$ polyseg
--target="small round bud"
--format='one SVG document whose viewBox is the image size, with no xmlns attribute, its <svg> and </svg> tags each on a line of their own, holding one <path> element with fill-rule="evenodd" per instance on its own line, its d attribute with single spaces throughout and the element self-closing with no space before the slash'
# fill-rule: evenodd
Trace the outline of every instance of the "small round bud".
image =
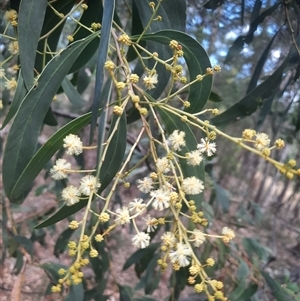
<svg viewBox="0 0 300 301">
<path fill-rule="evenodd" d="M 251 129 L 245 129 L 242 134 L 242 138 L 247 140 L 251 140 L 256 134 L 256 131 Z"/>
<path fill-rule="evenodd" d="M 123 111 L 123 109 L 119 106 L 114 106 L 113 111 L 114 114 L 120 116 L 122 115 Z"/>
<path fill-rule="evenodd" d="M 101 234 L 97 234 L 95 237 L 95 240 L 98 242 L 102 242 L 104 239 L 102 235 Z"/>
<path fill-rule="evenodd" d="M 214 115 L 218 115 L 219 114 L 219 110 L 216 108 L 212 110 L 212 114 Z"/>
<path fill-rule="evenodd" d="M 212 258 L 207 258 L 206 263 L 208 266 L 213 266 L 215 263 L 214 259 Z"/>
<path fill-rule="evenodd" d="M 184 103 L 183 104 L 185 108 L 189 108 L 190 106 L 190 102 L 188 101 L 184 101 Z"/>
<path fill-rule="evenodd" d="M 139 110 L 141 115 L 146 116 L 148 114 L 148 110 L 145 108 L 140 108 L 140 110 Z"/>
<path fill-rule="evenodd" d="M 76 221 L 74 220 L 70 222 L 69 227 L 71 229 L 77 229 L 79 227 L 79 223 Z"/>
<path fill-rule="evenodd" d="M 201 75 L 197 75 L 196 78 L 198 81 L 202 81 L 203 80 L 203 76 Z"/>
<path fill-rule="evenodd" d="M 278 139 L 275 141 L 275 145 L 277 149 L 281 149 L 285 147 L 285 143 L 284 140 L 280 139 Z"/>
<path fill-rule="evenodd" d="M 206 74 L 209 75 L 213 75 L 214 74 L 214 70 L 211 68 L 207 68 L 206 70 Z"/>
<path fill-rule="evenodd" d="M 98 251 L 94 249 L 90 251 L 89 254 L 91 258 L 94 258 L 98 256 Z"/>
<path fill-rule="evenodd" d="M 74 37 L 70 35 L 66 37 L 68 38 L 67 39 L 69 42 L 73 42 L 74 41 Z"/>
<path fill-rule="evenodd" d="M 187 122 L 188 120 L 187 116 L 183 115 L 182 117 L 181 115 L 181 121 L 183 122 Z"/>
<path fill-rule="evenodd" d="M 116 88 L 119 90 L 123 90 L 126 86 L 126 83 L 122 82 L 117 82 L 116 84 Z"/>
<path fill-rule="evenodd" d="M 140 97 L 137 95 L 132 95 L 131 98 L 132 102 L 135 103 L 139 103 L 140 101 Z"/>
<path fill-rule="evenodd" d="M 153 172 L 150 173 L 150 177 L 152 180 L 156 180 L 158 177 L 157 173 Z"/>
<path fill-rule="evenodd" d="M 215 65 L 213 68 L 214 71 L 216 72 L 220 72 L 221 71 L 221 67 L 219 65 Z"/>
<path fill-rule="evenodd" d="M 296 160 L 294 159 L 290 159 L 288 162 L 288 163 L 291 167 L 295 167 L 296 165 Z"/>
<path fill-rule="evenodd" d="M 104 212 L 100 214 L 98 218 L 100 222 L 104 223 L 109 221 L 110 217 L 110 215 L 108 213 Z"/>
<path fill-rule="evenodd" d="M 269 157 L 271 152 L 269 148 L 265 148 L 262 150 L 262 154 L 267 157 Z"/>
<path fill-rule="evenodd" d="M 136 74 L 131 74 L 130 77 L 130 82 L 134 83 L 138 83 L 139 79 L 139 76 Z"/>
<path fill-rule="evenodd" d="M 115 66 L 114 62 L 110 61 L 106 61 L 104 65 L 104 68 L 111 71 L 114 70 Z"/>
</svg>

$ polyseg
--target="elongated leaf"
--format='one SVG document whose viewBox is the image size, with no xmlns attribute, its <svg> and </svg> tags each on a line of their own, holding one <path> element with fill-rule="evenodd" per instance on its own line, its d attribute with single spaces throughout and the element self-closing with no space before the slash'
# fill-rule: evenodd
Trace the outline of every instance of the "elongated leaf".
<svg viewBox="0 0 300 301">
<path fill-rule="evenodd" d="M 162 20 L 158 22 L 152 22 L 148 29 L 148 33 L 154 32 L 167 29 L 173 29 L 181 31 L 185 31 L 186 15 L 186 2 L 183 0 L 174 0 L 172 1 L 161 2 L 157 14 L 161 16 Z M 148 25 L 148 22 L 152 16 L 152 11 L 149 7 L 148 1 L 141 1 L 135 0 L 138 8 L 140 18 L 143 24 L 144 28 Z"/>
<path fill-rule="evenodd" d="M 20 63 L 22 67 L 21 71 L 23 75 L 24 81 L 28 90 L 33 86 L 34 82 L 34 69 L 36 53 L 38 42 L 41 32 L 46 10 L 47 6 L 47 0 L 41 0 L 37 1 L 33 0 L 22 0 L 20 4 L 18 20 L 19 25 L 18 28 L 18 35 L 19 51 Z"/>
<path fill-rule="evenodd" d="M 221 96 L 216 93 L 212 91 L 211 92 L 209 97 L 209 101 L 216 102 L 222 102 L 223 100 Z"/>
<path fill-rule="evenodd" d="M 101 168 L 99 178 L 101 185 L 100 189 L 98 191 L 100 194 L 110 183 L 119 169 L 123 159 L 126 147 L 126 137 L 127 132 L 126 127 L 126 117 L 124 113 L 120 119 L 117 131 L 116 131 L 111 140 L 108 147 L 107 154 Z M 54 224 L 59 221 L 75 213 L 86 206 L 87 203 L 84 199 L 72 206 L 68 206 L 64 205 L 53 215 L 49 218 L 35 227 L 36 228 L 42 228 Z M 111 131 L 115 124 L 116 120 L 114 120 L 111 125 Z"/>
<path fill-rule="evenodd" d="M 267 79 L 254 89 L 237 103 L 231 107 L 223 113 L 215 117 L 211 120 L 213 124 L 217 126 L 224 125 L 234 122 L 252 114 L 262 105 L 264 100 L 277 90 L 281 81 L 283 73 L 289 57 L 287 57 L 277 70 Z"/>
<path fill-rule="evenodd" d="M 131 265 L 136 264 L 142 260 L 144 258 L 150 259 L 154 256 L 153 255 L 157 249 L 159 247 L 160 243 L 155 243 L 148 246 L 148 247 L 144 249 L 140 249 L 133 253 L 126 261 L 123 267 L 123 271 L 124 270 L 128 269 Z"/>
<path fill-rule="evenodd" d="M 256 292 L 258 288 L 258 285 L 257 284 L 253 284 L 251 285 L 244 290 L 239 297 L 239 299 L 235 301 L 248 300 L 246 301 L 250 300 L 250 299 Z"/>
<path fill-rule="evenodd" d="M 251 23 L 249 30 L 248 36 L 254 33 L 256 30 L 259 24 L 260 24 L 264 21 L 266 17 L 270 16 L 271 14 L 277 10 L 277 9 L 281 4 L 280 2 L 276 2 L 274 5 L 267 9 L 255 18 Z"/>
<path fill-rule="evenodd" d="M 142 297 L 138 297 L 134 298 L 134 301 L 156 301 L 158 300 L 154 298 L 149 296 L 140 296 Z"/>
<path fill-rule="evenodd" d="M 234 41 L 232 46 L 230 47 L 224 62 L 224 64 L 228 64 L 233 58 L 237 57 L 239 53 L 240 53 L 244 46 L 244 43 L 250 44 L 252 42 L 254 35 L 255 31 L 256 31 L 258 26 L 263 22 L 265 18 L 272 14 L 281 4 L 280 2 L 276 2 L 273 6 L 266 10 L 257 17 L 255 19 L 250 25 L 249 32 L 245 35 L 240 36 Z"/>
<path fill-rule="evenodd" d="M 256 127 L 256 131 L 259 131 L 270 111 L 272 106 L 272 104 L 274 100 L 275 96 L 278 93 L 273 93 L 263 104 L 262 108 L 261 108 L 259 116 L 257 122 Z"/>
<path fill-rule="evenodd" d="M 118 285 L 120 296 L 119 300 L 122 301 L 132 301 L 133 299 L 133 293 L 131 287 L 127 286 L 125 286 L 118 284 Z"/>
<path fill-rule="evenodd" d="M 171 134 L 175 130 L 177 130 L 185 132 L 185 136 L 186 146 L 181 148 L 183 149 L 178 153 L 184 156 L 189 152 L 197 149 L 197 141 L 190 127 L 185 123 L 181 121 L 180 117 L 173 115 L 169 112 L 162 109 L 158 109 L 159 113 L 166 127 L 168 133 Z M 190 177 L 194 176 L 201 180 L 205 183 L 204 168 L 203 162 L 198 166 L 192 166 L 187 164 L 187 160 L 179 158 L 180 164 L 184 177 Z M 198 210 L 200 210 L 203 199 L 203 192 L 197 195 L 193 195 L 193 198 L 186 195 L 187 199 L 191 199 L 195 201 L 195 204 Z"/>
<path fill-rule="evenodd" d="M 24 83 L 22 72 L 19 72 L 17 87 L 11 104 L 8 112 L 2 125 L 1 129 L 3 129 L 14 116 L 19 108 L 23 99 L 25 95 L 27 90 L 26 89 Z"/>
<path fill-rule="evenodd" d="M 154 292 L 155 289 L 157 289 L 161 276 L 160 269 L 158 272 L 157 269 L 157 262 L 161 255 L 159 254 L 158 254 L 155 256 L 150 260 L 146 270 L 145 281 L 145 286 L 144 290 L 145 294 L 150 295 Z"/>
<path fill-rule="evenodd" d="M 69 292 L 65 299 L 65 301 L 83 301 L 84 297 L 84 291 L 82 283 L 74 285 L 71 285 L 70 288 Z"/>
<path fill-rule="evenodd" d="M 102 185 L 105 187 L 110 183 L 119 169 L 123 160 L 124 154 L 126 149 L 127 135 L 127 131 L 126 116 L 124 112 L 121 117 L 116 117 L 114 114 L 110 127 L 110 131 L 109 136 L 112 131 L 118 119 L 120 118 L 117 130 L 113 136 L 108 146 L 107 152 L 103 163 L 100 170 L 99 179 Z"/>
<path fill-rule="evenodd" d="M 17 197 L 26 191 L 40 171 L 42 170 L 58 149 L 62 147 L 63 143 L 63 139 L 69 134 L 76 134 L 83 128 L 90 123 L 91 117 L 91 113 L 88 113 L 70 122 L 64 126 L 59 130 L 38 150 L 24 169 L 18 180 L 17 180 L 12 191 L 12 195 Z"/>
<path fill-rule="evenodd" d="M 182 45 L 183 50 L 184 54 L 184 58 L 186 62 L 188 67 L 191 80 L 195 79 L 197 75 L 206 73 L 206 69 L 211 66 L 209 58 L 206 52 L 202 46 L 195 40 L 186 34 L 184 33 L 172 30 L 164 30 L 152 34 L 148 34 L 143 36 L 143 40 L 149 40 L 157 42 L 164 44 L 169 44 L 171 40 L 175 40 Z M 211 91 L 212 82 L 212 78 L 213 77 L 209 76 L 204 78 L 202 82 L 197 82 L 190 87 L 189 95 L 189 99 L 191 106 L 185 110 L 191 113 L 196 113 L 202 110 L 208 99 L 210 95 Z"/>
<path fill-rule="evenodd" d="M 47 112 L 43 121 L 43 123 L 48 125 L 50 126 L 54 126 L 58 125 L 57 119 L 56 118 L 52 110 L 51 106 L 50 106 Z"/>
<path fill-rule="evenodd" d="M 67 96 L 69 100 L 74 106 L 79 108 L 83 107 L 86 103 L 86 102 L 78 92 L 72 84 L 68 78 L 65 78 L 62 83 L 62 87 Z"/>
<path fill-rule="evenodd" d="M 44 22 L 41 34 L 42 37 L 47 35 L 47 39 L 43 39 L 39 41 L 38 46 L 38 52 L 36 55 L 35 69 L 40 73 L 41 73 L 46 64 L 52 59 L 53 55 L 49 54 L 50 53 L 45 54 L 44 51 L 45 47 L 45 43 L 47 43 L 49 51 L 53 52 L 54 54 L 57 50 L 58 43 L 65 23 L 65 19 L 57 28 L 57 24 L 62 20 L 53 10 L 49 5 L 46 10 L 45 19 L 44 17 Z M 58 0 L 50 4 L 54 9 L 65 15 L 68 14 L 75 4 L 76 0 Z M 54 27 L 56 29 L 53 31 Z"/>
<path fill-rule="evenodd" d="M 245 41 L 245 36 L 239 36 L 233 43 L 231 47 L 229 48 L 228 52 L 224 61 L 224 64 L 228 64 L 231 60 L 239 55 L 239 54 L 243 49 Z"/>
<path fill-rule="evenodd" d="M 68 228 L 62 232 L 58 238 L 54 247 L 54 254 L 56 257 L 60 257 L 58 256 L 65 251 L 71 236 L 73 235 L 74 231 L 73 229 Z"/>
<path fill-rule="evenodd" d="M 70 67 L 89 42 L 96 38 L 96 33 L 89 37 L 75 43 L 64 51 L 59 55 L 51 60 L 42 73 L 39 78 L 38 86 L 31 89 L 25 98 L 15 118 L 9 133 L 5 150 L 3 164 L 3 183 L 6 194 L 10 201 L 19 203 L 23 201 L 22 195 L 11 194 L 15 185 L 27 165 L 32 158 L 36 150 L 38 138 L 42 124 L 54 96 Z"/>
<path fill-rule="evenodd" d="M 273 295 L 276 299 L 278 301 L 285 301 L 286 299 L 286 294 L 281 287 L 278 282 L 273 279 L 268 273 L 262 270 L 260 271 L 262 275 L 265 279 L 267 284 L 271 290 Z"/>
<path fill-rule="evenodd" d="M 239 282 L 238 286 L 233 290 L 229 296 L 230 300 L 237 301 L 242 301 L 242 299 L 240 299 L 241 294 L 242 295 L 246 288 L 246 283 L 245 278 L 243 281 Z"/>
<path fill-rule="evenodd" d="M 250 272 L 249 268 L 245 261 L 241 259 L 240 262 L 240 263 L 237 273 L 237 279 L 241 281 L 246 279 L 250 273 Z"/>
<path fill-rule="evenodd" d="M 50 276 L 53 283 L 57 283 L 59 278 L 60 278 L 60 275 L 58 274 L 58 270 L 62 268 L 65 269 L 69 268 L 68 267 L 64 265 L 56 263 L 46 263 L 44 264 L 38 265 L 47 272 L 48 276 Z"/>
<path fill-rule="evenodd" d="M 205 2 L 204 6 L 206 9 L 210 9 L 214 10 L 220 6 L 226 1 L 224 0 L 210 0 L 206 2 Z"/>
<path fill-rule="evenodd" d="M 17 235 L 13 237 L 15 242 L 19 245 L 23 247 L 28 253 L 32 258 L 33 254 L 33 242 L 25 236 Z"/>
<path fill-rule="evenodd" d="M 102 88 L 104 79 L 104 65 L 107 58 L 108 49 L 110 37 L 111 27 L 113 19 L 114 10 L 115 4 L 115 0 L 105 1 L 104 3 L 102 23 L 100 44 L 99 47 L 97 67 L 96 72 L 95 87 L 93 103 L 92 108 L 92 117 L 89 143 L 91 144 L 93 140 L 94 134 L 96 128 L 98 113 L 98 109 L 105 106 L 106 102 L 105 103 L 101 97 Z M 98 141 L 99 149 L 102 144 L 102 141 Z M 99 122 L 99 126 L 103 126 L 101 122 Z M 101 130 L 99 127 L 99 131 Z"/>
<path fill-rule="evenodd" d="M 159 2 L 160 5 L 157 14 L 162 17 L 161 21 L 157 22 L 152 22 L 149 27 L 148 32 L 156 32 L 161 30 L 170 29 L 174 29 L 182 31 L 186 30 L 185 29 L 186 13 L 186 5 L 184 0 L 172 0 L 174 1 L 169 1 Z M 158 83 L 154 89 L 149 92 L 154 98 L 158 98 L 162 94 L 166 87 L 169 81 L 170 76 L 170 72 L 166 70 L 164 66 L 160 64 L 156 65 L 156 70 L 159 75 L 159 79 Z M 172 50 L 167 46 L 152 42 L 151 40 L 147 40 L 147 50 L 153 53 L 157 52 L 162 60 L 166 60 L 172 56 Z M 135 0 L 136 4 L 139 14 L 140 19 L 144 28 L 149 25 L 148 23 L 152 16 L 152 12 L 149 6 L 147 1 L 141 1 Z M 150 59 L 147 63 L 147 68 L 150 69 L 154 68 L 155 61 Z M 143 39 L 141 45 L 144 41 Z"/>
<path fill-rule="evenodd" d="M 133 0 L 132 3 L 132 21 L 131 36 L 138 35 L 139 35 L 143 32 L 144 28 L 139 13 L 138 6 L 135 0 Z M 127 60 L 129 61 L 133 61 L 137 56 L 137 54 L 133 48 L 134 47 L 129 47 L 127 54 Z M 139 43 L 142 45 L 141 46 L 145 47 L 146 43 L 147 42 Z M 139 6 L 144 3 L 145 2 L 139 2 Z"/>
<path fill-rule="evenodd" d="M 268 58 L 269 52 L 274 40 L 279 32 L 280 32 L 281 28 L 280 28 L 273 37 L 268 44 L 260 58 L 259 61 L 258 61 L 252 76 L 248 86 L 246 94 L 247 94 L 253 89 L 256 87 L 258 81 L 262 71 L 265 63 Z"/>
<path fill-rule="evenodd" d="M 252 23 L 259 15 L 262 4 L 262 0 L 256 0 L 254 4 L 253 9 L 251 13 L 250 23 Z"/>
<path fill-rule="evenodd" d="M 100 23 L 102 19 L 103 11 L 102 1 L 88 1 L 88 8 L 84 12 L 80 20 L 80 25 L 79 23 L 75 30 L 76 33 L 74 37 L 74 42 L 81 39 L 85 38 L 92 33 L 83 26 L 89 28 L 93 22 Z M 70 69 L 69 73 L 72 73 L 76 71 L 86 64 L 96 52 L 99 46 L 99 41 L 95 39 L 86 47 L 84 52 L 80 54 L 78 58 Z"/>
</svg>

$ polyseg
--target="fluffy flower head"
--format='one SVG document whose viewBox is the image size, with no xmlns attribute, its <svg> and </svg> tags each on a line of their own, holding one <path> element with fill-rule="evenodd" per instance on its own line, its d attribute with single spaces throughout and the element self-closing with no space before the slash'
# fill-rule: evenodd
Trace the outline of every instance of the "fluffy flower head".
<svg viewBox="0 0 300 301">
<path fill-rule="evenodd" d="M 149 193 L 153 188 L 153 180 L 151 178 L 147 177 L 145 177 L 145 178 L 137 180 L 137 185 L 138 183 L 137 187 L 141 192 L 145 193 Z"/>
<path fill-rule="evenodd" d="M 54 166 L 50 169 L 50 173 L 52 177 L 54 180 L 58 180 L 63 179 L 67 177 L 68 170 L 72 169 L 71 168 L 71 164 L 66 160 L 61 158 L 57 160 Z"/>
<path fill-rule="evenodd" d="M 196 247 L 200 247 L 198 246 L 202 245 L 206 238 L 203 232 L 197 229 L 196 228 L 193 232 L 192 236 L 191 237 L 193 242 L 195 246 Z"/>
<path fill-rule="evenodd" d="M 185 139 L 185 132 L 177 130 L 173 130 L 175 131 L 170 135 L 168 139 L 174 151 L 180 151 L 182 147 L 186 145 Z"/>
<path fill-rule="evenodd" d="M 137 247 L 142 249 L 148 247 L 150 243 L 150 238 L 149 234 L 143 232 L 139 232 L 139 233 L 135 235 L 132 239 L 132 241 L 133 245 Z"/>
<path fill-rule="evenodd" d="M 79 202 L 80 192 L 78 188 L 72 185 L 70 185 L 62 190 L 62 198 L 66 203 L 67 206 L 71 206 L 78 202 Z"/>
<path fill-rule="evenodd" d="M 192 251 L 191 250 L 186 244 L 182 243 L 177 243 L 176 250 L 171 251 L 169 254 L 170 259 L 173 264 L 175 263 L 179 264 L 180 267 L 184 267 L 189 265 L 190 261 L 189 255 L 190 256 L 192 255 Z"/>
<path fill-rule="evenodd" d="M 203 159 L 200 151 L 198 150 L 194 150 L 196 151 L 192 151 L 186 154 L 187 162 L 187 164 L 193 166 L 197 166 L 201 163 Z"/>
<path fill-rule="evenodd" d="M 135 198 L 134 200 L 133 198 L 133 201 L 129 203 L 129 209 L 130 211 L 134 210 L 137 213 L 141 212 L 146 208 L 146 204 L 143 204 L 143 199 L 139 198 Z"/>
<path fill-rule="evenodd" d="M 204 188 L 203 182 L 199 179 L 194 176 L 190 177 L 188 177 L 183 180 L 182 184 L 182 188 L 185 193 L 190 195 L 194 195 L 198 194 L 202 192 Z"/>
<path fill-rule="evenodd" d="M 64 142 L 63 147 L 66 148 L 66 153 L 70 155 L 78 155 L 83 152 L 83 147 L 81 139 L 76 135 L 72 134 L 70 134 L 66 136 L 63 141 Z"/>
<path fill-rule="evenodd" d="M 201 138 L 201 143 L 197 145 L 197 147 L 201 153 L 206 153 L 208 157 L 212 156 L 216 151 L 216 143 L 214 142 L 210 142 L 208 138 L 205 139 Z"/>
<path fill-rule="evenodd" d="M 155 210 L 161 211 L 169 207 L 170 197 L 170 193 L 167 191 L 163 189 L 158 189 L 156 190 L 151 192 L 150 194 L 153 199 L 152 205 Z"/>
<path fill-rule="evenodd" d="M 146 223 L 147 229 L 146 231 L 149 232 L 154 232 L 157 227 L 158 221 L 156 218 L 151 218 L 150 214 L 149 216 L 148 214 L 146 218 L 142 218 L 144 219 Z"/>
<path fill-rule="evenodd" d="M 127 207 L 122 207 L 124 208 L 119 208 L 116 210 L 117 216 L 117 218 L 115 220 L 116 224 L 121 225 L 123 225 L 127 223 L 130 223 L 130 216 L 129 211 Z"/>
<path fill-rule="evenodd" d="M 257 135 L 256 133 L 255 147 L 257 150 L 261 150 L 267 147 L 269 147 L 270 143 L 270 140 L 267 134 L 263 133 L 258 133 Z"/>
<path fill-rule="evenodd" d="M 155 86 L 158 82 L 158 74 L 154 73 L 156 74 L 145 76 L 143 78 L 143 82 L 147 89 L 150 90 L 155 88 Z"/>
<path fill-rule="evenodd" d="M 81 193 L 87 196 L 88 196 L 92 193 L 97 191 L 100 187 L 101 185 L 97 178 L 96 177 L 91 175 L 87 175 L 82 178 L 81 181 L 79 189 Z"/>
<path fill-rule="evenodd" d="M 164 173 L 168 173 L 170 170 L 170 164 L 168 159 L 166 158 L 168 157 L 164 157 L 162 158 L 158 158 L 157 162 L 156 163 L 157 168 L 159 172 Z"/>
</svg>

